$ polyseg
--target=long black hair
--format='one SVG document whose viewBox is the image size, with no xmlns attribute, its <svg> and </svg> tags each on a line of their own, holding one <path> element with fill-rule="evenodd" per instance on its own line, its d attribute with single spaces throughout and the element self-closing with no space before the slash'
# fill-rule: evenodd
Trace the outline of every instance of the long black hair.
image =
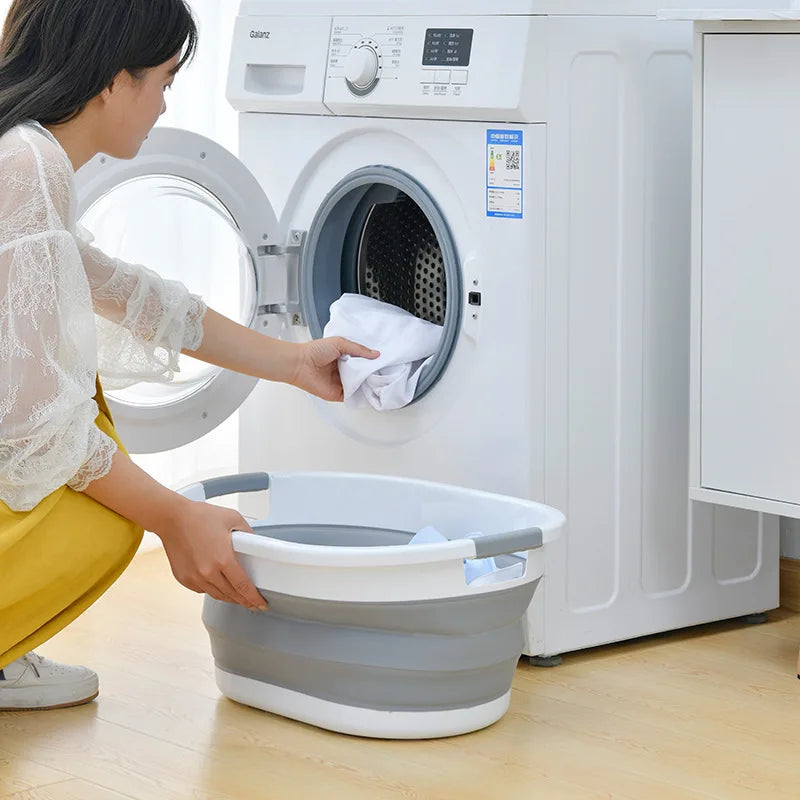
<svg viewBox="0 0 800 800">
<path fill-rule="evenodd" d="M 0 136 L 22 121 L 34 120 L 44 125 L 66 122 L 79 114 L 90 100 L 111 84 L 116 75 L 125 70 L 138 79 L 144 70 L 161 65 L 180 53 L 180 67 L 193 56 L 197 45 L 197 27 L 186 0 L 14 0 L 7 15 L 0 45 Z"/>
</svg>

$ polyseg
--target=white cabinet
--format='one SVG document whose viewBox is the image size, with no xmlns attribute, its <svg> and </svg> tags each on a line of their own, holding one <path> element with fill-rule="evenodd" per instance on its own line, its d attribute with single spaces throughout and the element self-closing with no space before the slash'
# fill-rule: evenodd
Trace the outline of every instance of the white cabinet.
<svg viewBox="0 0 800 800">
<path fill-rule="evenodd" d="M 691 490 L 692 498 L 800 518 L 800 21 L 751 21 L 741 22 L 703 22 L 696 25 L 696 62 L 693 239 Z"/>
</svg>

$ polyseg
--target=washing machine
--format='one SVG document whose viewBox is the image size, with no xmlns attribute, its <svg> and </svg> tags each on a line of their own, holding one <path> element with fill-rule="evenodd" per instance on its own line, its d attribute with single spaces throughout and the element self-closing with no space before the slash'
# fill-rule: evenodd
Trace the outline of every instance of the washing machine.
<svg viewBox="0 0 800 800">
<path fill-rule="evenodd" d="M 778 518 L 688 501 L 689 259 L 692 25 L 656 20 L 667 0 L 444 0 L 393 2 L 346 0 L 242 0 L 234 32 L 227 96 L 241 116 L 238 157 L 186 130 L 156 129 L 132 162 L 97 157 L 78 173 L 81 219 L 107 249 L 135 253 L 164 272 L 178 261 L 206 281 L 208 304 L 268 335 L 304 342 L 322 335 L 332 303 L 345 293 L 361 293 L 396 305 L 442 327 L 441 346 L 424 370 L 411 405 L 388 412 L 323 403 L 290 387 L 255 381 L 187 360 L 173 382 L 112 390 L 110 407 L 132 452 L 157 452 L 194 441 L 239 409 L 241 471 L 325 470 L 407 476 L 535 499 L 561 509 L 568 519 L 564 535 L 546 554 L 545 576 L 527 616 L 527 653 L 542 660 L 565 652 L 713 620 L 763 612 L 778 605 Z M 263 518 L 269 497 L 245 496 L 242 512 Z"/>
</svg>

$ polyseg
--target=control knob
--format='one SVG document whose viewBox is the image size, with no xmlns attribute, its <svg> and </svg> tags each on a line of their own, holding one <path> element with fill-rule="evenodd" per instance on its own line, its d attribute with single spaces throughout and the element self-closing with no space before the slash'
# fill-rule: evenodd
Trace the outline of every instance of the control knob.
<svg viewBox="0 0 800 800">
<path fill-rule="evenodd" d="M 361 41 L 348 54 L 345 65 L 345 77 L 347 85 L 351 92 L 359 96 L 363 96 L 370 93 L 377 85 L 380 75 L 382 58 L 378 45 L 371 41 Z"/>
</svg>

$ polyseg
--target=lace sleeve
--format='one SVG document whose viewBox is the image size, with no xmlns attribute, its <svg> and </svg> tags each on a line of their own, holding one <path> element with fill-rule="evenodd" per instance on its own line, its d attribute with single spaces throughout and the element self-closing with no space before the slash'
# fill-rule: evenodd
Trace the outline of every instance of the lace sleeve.
<svg viewBox="0 0 800 800">
<path fill-rule="evenodd" d="M 15 511 L 28 511 L 56 489 L 66 484 L 79 491 L 109 472 L 117 444 L 94 425 L 98 410 L 94 399 L 93 319 L 88 294 L 82 303 L 59 268 L 71 245 L 69 235 L 54 232 L 8 244 L 0 252 L 0 499 Z"/>
<path fill-rule="evenodd" d="M 127 263 L 110 257 L 92 245 L 92 234 L 78 224 L 76 237 L 91 291 L 97 322 L 99 371 L 107 388 L 121 388 L 139 381 L 167 382 L 179 371 L 178 358 L 182 350 L 195 351 L 201 346 L 203 335 L 203 319 L 207 309 L 202 300 L 189 292 L 181 283 L 164 279 L 144 266 Z"/>
<path fill-rule="evenodd" d="M 94 323 L 88 286 L 73 237 L 64 228 L 47 182 L 52 178 L 52 187 L 66 186 L 65 167 L 56 157 L 33 147 L 24 132 L 14 130 L 3 138 L 0 154 L 0 499 L 14 511 L 29 511 L 51 492 L 66 484 L 80 490 L 109 471 L 117 444 L 94 425 L 98 410 L 94 400 L 96 365 Z"/>
</svg>

